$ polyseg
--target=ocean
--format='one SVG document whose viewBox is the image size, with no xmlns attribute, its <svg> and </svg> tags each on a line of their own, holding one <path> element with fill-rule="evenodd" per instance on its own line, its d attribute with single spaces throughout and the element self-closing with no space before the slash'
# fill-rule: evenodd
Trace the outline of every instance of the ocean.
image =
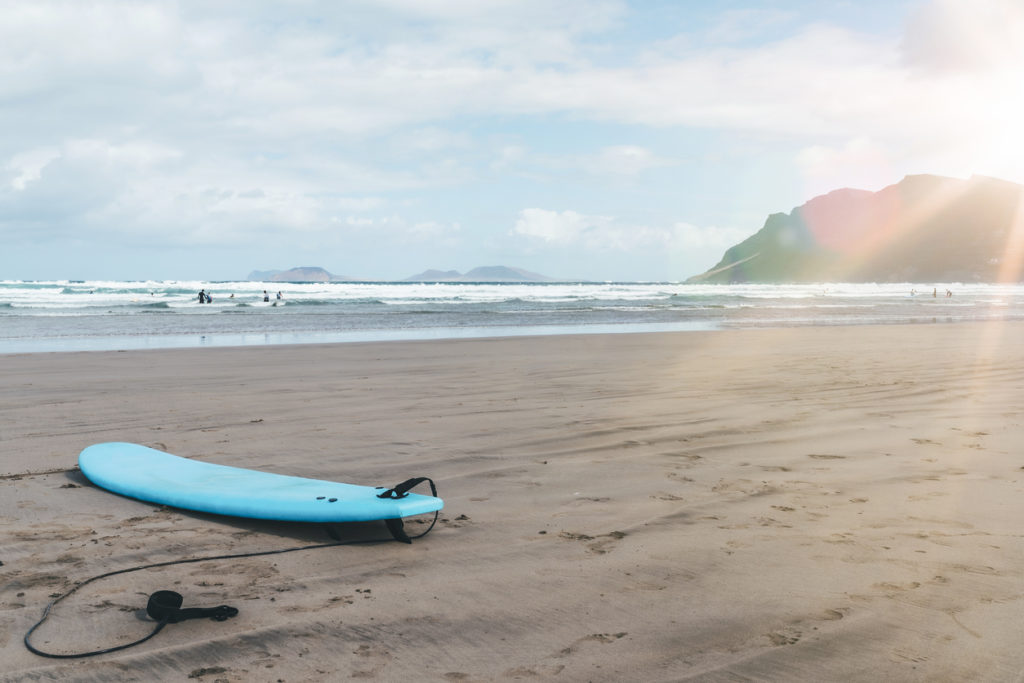
<svg viewBox="0 0 1024 683">
<path fill-rule="evenodd" d="M 174 281 L 57 281 L 0 281 L 0 353 L 76 351 L 348 342 L 560 334 L 719 330 L 735 328 L 863 324 L 923 324 L 1024 319 L 1024 284 L 909 284 L 708 285 L 661 282 L 561 283 L 408 283 L 386 282 L 289 283 Z M 202 289 L 213 294 L 211 303 L 199 304 L 198 293 Z"/>
</svg>

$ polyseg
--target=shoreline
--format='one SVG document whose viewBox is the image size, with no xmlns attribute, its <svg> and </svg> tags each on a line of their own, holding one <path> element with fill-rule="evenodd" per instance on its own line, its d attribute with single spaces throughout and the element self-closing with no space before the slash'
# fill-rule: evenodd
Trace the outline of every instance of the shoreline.
<svg viewBox="0 0 1024 683">
<path fill-rule="evenodd" d="M 940 321 L 936 315 L 929 319 L 834 322 L 829 323 L 797 322 L 773 322 L 735 323 L 696 320 L 671 323 L 611 323 L 607 324 L 476 326 L 452 328 L 368 329 L 328 332 L 291 331 L 283 332 L 160 334 L 145 335 L 15 339 L 0 339 L 0 357 L 38 353 L 55 353 L 149 351 L 187 349 L 272 347 L 298 347 L 322 345 L 466 340 L 591 335 L 656 334 L 821 328 L 954 325 L 995 325 L 1018 324 L 1024 321 L 995 318 L 974 320 L 950 319 Z"/>
<path fill-rule="evenodd" d="M 288 346 L 2 355 L 0 517 L 0 680 L 176 679 L 209 674 L 228 681 L 420 677 L 426 680 L 666 680 L 715 679 L 857 680 L 1004 679 L 1024 668 L 1014 637 L 1023 612 L 1024 538 L 1016 527 L 1024 511 L 1020 390 L 1024 376 L 1024 323 L 722 329 L 706 332 L 487 338 Z M 192 621 L 173 626 L 138 648 L 70 663 L 38 659 L 20 641 L 50 598 L 91 575 L 150 562 L 305 545 L 326 540 L 321 527 L 201 515 L 122 498 L 94 487 L 74 468 L 80 449 L 102 441 L 131 441 L 210 462 L 367 485 L 389 485 L 414 475 L 434 478 L 446 507 L 436 529 L 410 546 L 388 543 L 171 567 L 104 579 L 62 602 L 32 642 L 65 652 L 115 644 L 149 628 L 132 614 L 153 590 L 174 587 L 190 606 L 234 604 L 241 614 L 228 622 Z"/>
<path fill-rule="evenodd" d="M 378 329 L 333 332 L 203 333 L 172 335 L 74 337 L 14 340 L 0 339 L 0 356 L 14 354 L 95 351 L 123 351 L 215 348 L 239 348 L 269 346 L 299 346 L 333 344 L 430 341 L 520 337 L 565 336 L 584 334 L 644 334 L 673 332 L 712 331 L 720 327 L 700 320 L 675 323 L 557 325 L 531 325 L 447 328 Z"/>
</svg>

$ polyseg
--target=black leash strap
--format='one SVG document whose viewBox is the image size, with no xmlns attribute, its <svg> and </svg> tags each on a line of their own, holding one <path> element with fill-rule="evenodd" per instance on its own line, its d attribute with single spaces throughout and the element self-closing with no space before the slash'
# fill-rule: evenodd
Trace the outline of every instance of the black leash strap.
<svg viewBox="0 0 1024 683">
<path fill-rule="evenodd" d="M 377 495 L 378 498 L 387 499 L 400 499 L 406 497 L 411 489 L 423 482 L 429 482 L 432 496 L 437 497 L 437 491 L 433 480 L 427 477 L 415 477 L 407 480 Z"/>
<path fill-rule="evenodd" d="M 216 621 L 223 621 L 238 615 L 238 609 L 230 606 L 224 605 L 212 608 L 181 608 L 183 597 L 177 592 L 166 590 L 162 590 L 154 593 L 150 596 L 147 607 L 147 613 L 151 618 L 168 623 L 178 623 L 189 619 L 204 618 L 208 617 Z"/>
<path fill-rule="evenodd" d="M 149 597 L 146 613 L 157 622 L 155 628 L 147 635 L 140 639 L 126 644 L 98 650 L 80 653 L 62 654 L 41 651 L 30 643 L 30 636 L 46 619 L 54 604 L 71 593 L 67 593 L 48 605 L 41 620 L 34 625 L 25 635 L 24 644 L 29 651 L 40 656 L 59 659 L 82 658 L 104 654 L 126 649 L 142 643 L 154 637 L 169 623 L 177 623 L 189 619 L 208 617 L 220 622 L 238 615 L 238 609 L 225 605 L 212 608 L 191 608 L 181 609 L 184 597 L 173 591 L 162 590 L 154 593 Z"/>
<path fill-rule="evenodd" d="M 432 496 L 437 497 L 436 486 L 432 479 L 425 477 L 414 477 L 380 493 L 377 497 L 383 499 L 400 499 L 406 497 L 411 489 L 424 482 L 428 482 L 430 487 Z M 411 544 L 413 539 L 426 535 L 434 526 L 438 519 L 440 510 L 437 510 L 431 523 L 425 531 L 415 536 L 408 536 L 404 529 L 404 523 L 402 517 L 384 520 L 389 531 L 396 541 Z"/>
</svg>

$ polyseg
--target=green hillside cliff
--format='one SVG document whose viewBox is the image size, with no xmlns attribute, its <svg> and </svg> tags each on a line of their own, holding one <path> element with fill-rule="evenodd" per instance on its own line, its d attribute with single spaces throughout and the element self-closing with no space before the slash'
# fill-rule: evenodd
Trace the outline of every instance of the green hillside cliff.
<svg viewBox="0 0 1024 683">
<path fill-rule="evenodd" d="M 842 189 L 815 198 L 789 213 L 771 214 L 760 231 L 726 251 L 722 259 L 706 272 L 691 278 L 687 282 L 735 283 L 832 282 L 919 282 L 1018 281 L 1022 278 L 1020 263 L 1024 255 L 1024 216 L 1020 216 L 1024 187 L 1011 182 L 978 176 L 965 180 L 917 174 L 876 192 Z"/>
</svg>

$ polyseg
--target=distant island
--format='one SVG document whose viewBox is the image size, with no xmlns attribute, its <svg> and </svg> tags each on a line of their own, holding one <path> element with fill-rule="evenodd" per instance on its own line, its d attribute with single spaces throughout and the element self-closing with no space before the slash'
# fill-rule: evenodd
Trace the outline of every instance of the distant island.
<svg viewBox="0 0 1024 683">
<path fill-rule="evenodd" d="M 843 188 L 812 199 L 788 213 L 771 214 L 759 232 L 727 250 L 715 267 L 688 279 L 688 283 L 879 282 L 988 282 L 1021 280 L 1020 257 L 1024 248 L 1024 234 L 1013 233 L 1024 198 L 1024 185 L 978 175 L 965 180 L 929 175 L 912 175 L 877 192 Z"/>
<path fill-rule="evenodd" d="M 401 280 L 403 282 L 553 282 L 558 280 L 550 277 L 518 268 L 503 266 L 485 266 L 475 268 L 464 274 L 454 270 L 443 271 L 437 270 L 428 270 Z M 305 266 L 283 270 L 251 271 L 248 276 L 248 281 L 279 282 L 333 282 L 358 281 L 353 277 L 334 275 L 322 267 Z"/>
<path fill-rule="evenodd" d="M 433 270 L 428 270 L 404 279 L 405 282 L 436 282 L 440 281 L 457 282 L 553 282 L 554 278 L 513 267 L 499 266 L 485 266 L 475 268 L 464 274 L 454 270 L 445 271 Z"/>
<path fill-rule="evenodd" d="M 306 266 L 293 268 L 286 270 L 275 270 L 263 271 L 255 270 L 250 273 L 247 279 L 251 281 L 274 282 L 325 282 L 348 281 L 352 279 L 345 276 L 337 276 L 320 267 Z"/>
</svg>

